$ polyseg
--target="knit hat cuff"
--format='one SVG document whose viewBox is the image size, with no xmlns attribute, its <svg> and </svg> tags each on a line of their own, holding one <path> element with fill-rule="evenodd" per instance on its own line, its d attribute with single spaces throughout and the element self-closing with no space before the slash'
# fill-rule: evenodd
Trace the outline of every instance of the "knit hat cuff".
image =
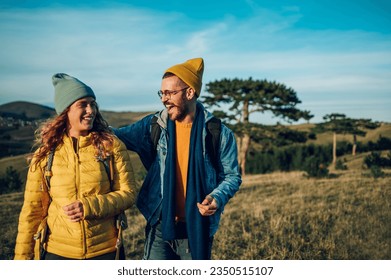
<svg viewBox="0 0 391 280">
<path fill-rule="evenodd" d="M 92 89 L 77 79 L 66 74 L 60 73 L 56 74 L 52 77 L 52 81 L 55 88 L 55 101 L 54 99 L 55 106 L 55 110 L 59 116 L 65 109 L 76 101 L 82 98 L 89 97 L 96 99 L 95 95 Z"/>
</svg>

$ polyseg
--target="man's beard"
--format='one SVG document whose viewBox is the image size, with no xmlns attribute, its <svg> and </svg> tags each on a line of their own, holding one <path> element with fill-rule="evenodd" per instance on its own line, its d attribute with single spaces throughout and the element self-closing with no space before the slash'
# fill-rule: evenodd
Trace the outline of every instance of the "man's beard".
<svg viewBox="0 0 391 280">
<path fill-rule="evenodd" d="M 182 106 L 183 107 L 175 106 L 173 109 L 174 112 L 172 113 L 169 112 L 168 114 L 170 119 L 173 121 L 181 121 L 187 116 L 189 111 L 186 107 Z"/>
<path fill-rule="evenodd" d="M 183 98 L 179 101 L 180 105 L 176 104 L 170 103 L 167 105 L 172 105 L 173 107 L 172 109 L 168 111 L 169 118 L 173 121 L 182 121 L 189 113 L 189 108 L 185 105 L 187 104 L 185 99 Z"/>
</svg>

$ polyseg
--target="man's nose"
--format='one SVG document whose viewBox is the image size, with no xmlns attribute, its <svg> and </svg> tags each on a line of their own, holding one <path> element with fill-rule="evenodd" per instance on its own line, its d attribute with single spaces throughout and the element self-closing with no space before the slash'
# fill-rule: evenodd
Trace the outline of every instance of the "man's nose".
<svg viewBox="0 0 391 280">
<path fill-rule="evenodd" d="M 169 94 L 163 94 L 161 98 L 161 100 L 163 103 L 169 99 L 170 99 L 170 98 Z"/>
</svg>

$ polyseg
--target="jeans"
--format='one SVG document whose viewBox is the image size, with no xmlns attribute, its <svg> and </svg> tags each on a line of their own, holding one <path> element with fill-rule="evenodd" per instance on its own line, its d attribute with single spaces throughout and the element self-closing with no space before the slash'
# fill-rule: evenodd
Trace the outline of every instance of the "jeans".
<svg viewBox="0 0 391 280">
<path fill-rule="evenodd" d="M 43 259 L 46 260 L 73 260 L 73 259 L 60 256 L 52 253 L 46 252 L 45 251 Z M 95 257 L 86 260 L 115 260 L 116 252 L 111 252 L 113 253 L 109 253 L 105 254 Z"/>
<path fill-rule="evenodd" d="M 159 222 L 153 226 L 147 224 L 145 232 L 146 236 L 146 240 L 144 248 L 144 253 L 143 260 L 190 260 L 192 259 L 188 241 L 187 236 L 186 227 L 186 223 L 177 223 L 176 233 L 181 237 L 178 239 L 167 241 L 163 240 L 162 236 L 161 227 L 161 221 L 157 221 Z M 204 246 L 208 246 L 209 256 L 209 260 L 211 257 L 211 252 L 213 240 L 213 237 L 209 237 L 209 243 Z"/>
</svg>

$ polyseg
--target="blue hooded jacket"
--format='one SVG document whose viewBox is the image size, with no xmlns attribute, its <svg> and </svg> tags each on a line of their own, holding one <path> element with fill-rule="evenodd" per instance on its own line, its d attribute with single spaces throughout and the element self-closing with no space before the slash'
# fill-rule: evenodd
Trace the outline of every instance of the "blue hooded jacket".
<svg viewBox="0 0 391 280">
<path fill-rule="evenodd" d="M 167 130 L 167 122 L 168 114 L 166 109 L 161 111 L 147 116 L 134 124 L 114 130 L 115 134 L 124 142 L 128 149 L 137 153 L 148 173 L 143 183 L 137 199 L 137 206 L 149 224 L 154 225 L 158 220 L 162 210 L 163 182 L 167 152 L 168 135 Z M 220 218 L 225 206 L 229 200 L 239 189 L 242 182 L 237 159 L 237 144 L 233 132 L 222 123 L 220 137 L 220 145 L 217 158 L 217 167 L 215 168 L 210 157 L 205 148 L 205 141 L 207 133 L 205 125 L 203 131 L 203 155 L 206 172 L 206 180 L 208 188 L 208 192 L 217 202 L 218 208 L 215 214 L 209 217 L 210 221 L 210 226 L 209 235 L 213 236 L 218 229 Z M 154 115 L 158 116 L 157 122 L 161 129 L 160 138 L 156 150 L 155 149 L 151 139 L 151 122 Z M 204 112 L 205 124 L 214 116 L 209 112 L 200 104 Z"/>
</svg>

